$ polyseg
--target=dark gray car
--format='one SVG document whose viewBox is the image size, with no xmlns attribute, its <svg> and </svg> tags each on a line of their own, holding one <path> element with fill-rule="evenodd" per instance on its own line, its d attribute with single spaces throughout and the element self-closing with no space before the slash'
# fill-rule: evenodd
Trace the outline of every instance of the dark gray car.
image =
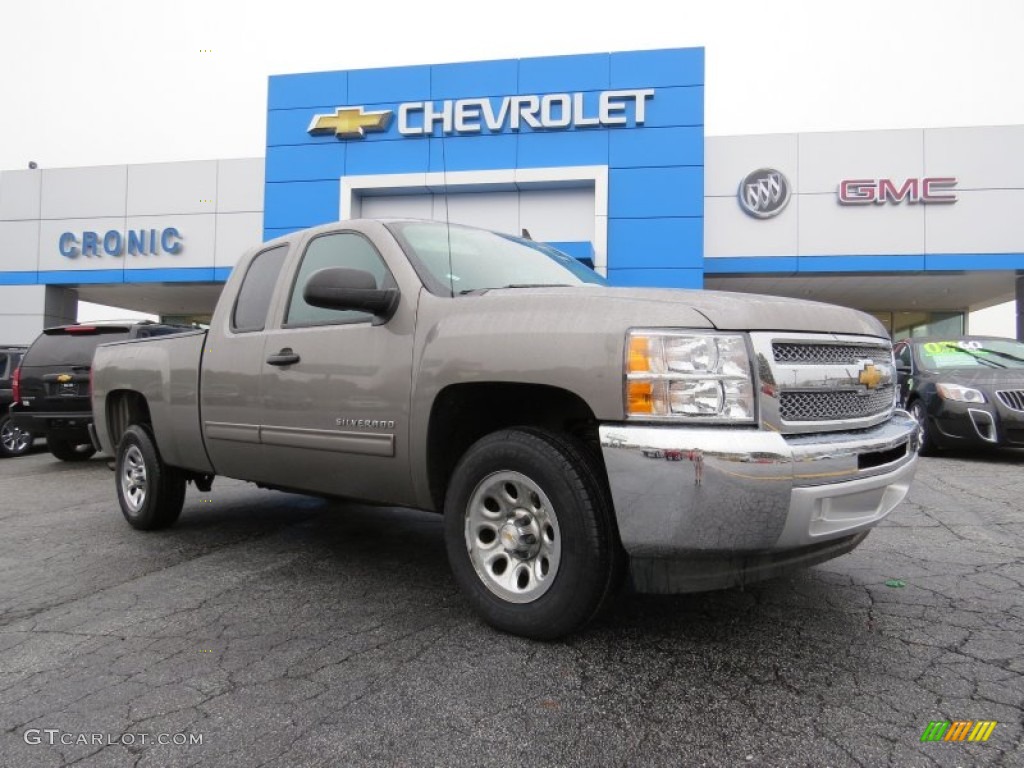
<svg viewBox="0 0 1024 768">
<path fill-rule="evenodd" d="M 1024 343 L 1004 338 L 973 336 L 914 338 L 899 342 L 894 349 L 901 401 L 920 424 L 922 436 L 921 445 L 924 452 L 960 446 L 1024 446 Z"/>
</svg>

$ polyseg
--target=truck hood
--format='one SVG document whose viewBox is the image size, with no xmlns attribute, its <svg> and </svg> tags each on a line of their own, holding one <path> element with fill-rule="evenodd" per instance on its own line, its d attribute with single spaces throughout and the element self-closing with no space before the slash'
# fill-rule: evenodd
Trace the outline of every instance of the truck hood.
<svg viewBox="0 0 1024 768">
<path fill-rule="evenodd" d="M 764 331 L 819 332 L 887 337 L 884 327 L 873 316 L 849 308 L 817 302 L 780 297 L 731 292 L 675 289 L 631 288 L 587 285 L 572 287 L 497 289 L 488 291 L 487 295 L 541 296 L 576 301 L 586 297 L 585 306 L 596 313 L 606 311 L 635 316 L 637 324 L 644 323 L 643 317 L 651 315 L 652 303 L 661 309 L 671 311 L 672 307 L 699 312 L 715 329 L 733 331 Z M 680 312 L 680 325 L 685 326 L 688 313 Z M 665 311 L 655 313 L 659 322 L 663 322 Z"/>
</svg>

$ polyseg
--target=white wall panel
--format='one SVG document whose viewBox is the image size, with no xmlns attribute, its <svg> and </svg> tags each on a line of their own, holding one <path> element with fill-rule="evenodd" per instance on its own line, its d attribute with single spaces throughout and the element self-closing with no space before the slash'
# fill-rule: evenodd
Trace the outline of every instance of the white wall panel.
<svg viewBox="0 0 1024 768">
<path fill-rule="evenodd" d="M 216 221 L 216 238 L 215 243 L 216 267 L 224 267 L 233 268 L 243 253 L 262 242 L 263 232 L 263 217 L 261 211 L 251 213 L 241 213 L 219 214 Z"/>
<path fill-rule="evenodd" d="M 923 132 L 919 130 L 890 130 L 886 131 L 823 133 L 807 133 L 799 135 L 799 175 L 798 188 L 801 193 L 834 193 L 843 178 L 860 179 L 919 177 L 923 175 Z"/>
<path fill-rule="evenodd" d="M 124 216 L 126 210 L 127 166 L 121 165 L 46 170 L 42 171 L 41 217 L 46 219 Z"/>
<path fill-rule="evenodd" d="M 799 201 L 799 256 L 843 255 L 924 254 L 924 205 L 901 205 L 839 206 L 835 194 L 801 195 Z"/>
<path fill-rule="evenodd" d="M 124 231 L 124 217 L 103 218 L 44 220 L 39 225 L 39 270 L 78 270 L 123 269 L 123 258 L 103 254 L 101 243 L 98 256 L 86 256 L 68 257 L 61 255 L 59 248 L 60 237 L 63 232 L 71 232 L 78 241 L 77 247 L 80 255 L 83 232 L 88 231 L 96 232 L 100 240 L 108 230 Z"/>
<path fill-rule="evenodd" d="M 925 174 L 932 176 L 955 176 L 959 180 L 958 189 L 1014 188 L 1024 188 L 1024 126 L 999 126 L 995 127 L 929 129 L 924 131 L 925 163 Z"/>
<path fill-rule="evenodd" d="M 39 222 L 34 220 L 26 221 L 0 221 L 0 271 L 30 271 L 38 269 L 39 237 Z"/>
<path fill-rule="evenodd" d="M 434 201 L 431 194 L 415 194 L 413 195 L 386 195 L 382 196 L 364 195 L 359 200 L 359 209 L 356 215 L 366 218 L 406 218 L 434 219 Z"/>
<path fill-rule="evenodd" d="M 1020 223 L 1021 212 L 1024 208 L 1024 189 L 1012 190 L 961 191 L 958 196 L 958 202 L 951 204 L 928 206 L 925 214 L 927 253 L 1024 253 L 1024 226 Z"/>
<path fill-rule="evenodd" d="M 131 269 L 150 268 L 182 268 L 215 267 L 215 215 L 211 213 L 206 215 L 152 216 L 128 217 L 125 230 L 156 230 L 158 237 L 162 230 L 168 227 L 175 227 L 181 235 L 181 249 L 179 253 L 173 254 L 161 251 L 155 254 L 135 255 L 125 255 L 125 268 Z"/>
<path fill-rule="evenodd" d="M 767 219 L 757 219 L 742 212 L 735 194 L 727 197 L 714 197 L 705 199 L 705 256 L 711 257 L 762 256 L 792 256 L 797 255 L 800 212 L 800 198 L 792 196 L 786 208 L 777 216 Z"/>
<path fill-rule="evenodd" d="M 217 212 L 262 212 L 263 206 L 265 162 L 264 158 L 217 160 Z"/>
<path fill-rule="evenodd" d="M 526 191 L 520 193 L 519 217 L 519 228 L 512 234 L 520 234 L 523 228 L 528 229 L 533 240 L 560 242 L 594 242 L 595 210 L 594 191 L 592 187 Z"/>
<path fill-rule="evenodd" d="M 20 170 L 18 171 L 6 171 L 0 174 L 0 220 L 35 219 L 39 217 L 40 207 L 41 171 L 37 170 Z"/>
<path fill-rule="evenodd" d="M 140 216 L 174 214 L 211 213 L 216 211 L 217 175 L 217 161 L 202 161 L 133 165 L 127 167 L 127 216 Z"/>
<path fill-rule="evenodd" d="M 774 134 L 768 135 L 717 137 L 708 137 L 705 141 L 705 195 L 719 197 L 737 196 L 740 182 L 746 175 L 755 170 L 767 167 L 781 171 L 788 179 L 792 188 L 798 182 L 798 134 Z"/>
</svg>

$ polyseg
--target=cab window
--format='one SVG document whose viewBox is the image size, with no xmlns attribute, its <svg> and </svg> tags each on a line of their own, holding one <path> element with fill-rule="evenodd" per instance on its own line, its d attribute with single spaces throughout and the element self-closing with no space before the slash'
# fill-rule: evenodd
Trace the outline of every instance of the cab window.
<svg viewBox="0 0 1024 768">
<path fill-rule="evenodd" d="M 264 330 L 270 302 L 282 268 L 287 250 L 287 246 L 279 246 L 258 254 L 251 262 L 241 285 L 232 314 L 232 330 L 236 332 L 251 332 Z"/>
<path fill-rule="evenodd" d="M 394 287 L 395 283 L 382 258 L 372 244 L 359 233 L 346 232 L 322 235 L 312 240 L 307 247 L 293 284 L 284 325 L 288 327 L 369 322 L 373 317 L 371 313 L 358 311 L 326 309 L 309 305 L 303 298 L 303 291 L 311 276 L 319 270 L 334 267 L 341 267 L 366 271 L 373 275 L 378 288 Z"/>
</svg>

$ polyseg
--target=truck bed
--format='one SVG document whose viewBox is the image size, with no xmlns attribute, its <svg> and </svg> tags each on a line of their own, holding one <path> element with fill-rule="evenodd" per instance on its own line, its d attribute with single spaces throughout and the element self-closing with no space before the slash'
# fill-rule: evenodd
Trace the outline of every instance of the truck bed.
<svg viewBox="0 0 1024 768">
<path fill-rule="evenodd" d="M 213 469 L 203 443 L 199 409 L 199 383 L 202 358 L 208 331 L 197 330 L 180 334 L 106 344 L 98 347 L 94 356 L 93 404 L 94 414 L 104 414 L 103 404 L 110 394 L 122 391 L 140 393 L 148 405 L 153 435 L 163 460 L 169 465 L 209 474 Z M 102 449 L 113 454 L 116 447 L 110 437 L 111 425 L 101 416 L 94 423 Z M 119 415 L 115 413 L 108 418 L 114 419 Z"/>
</svg>

